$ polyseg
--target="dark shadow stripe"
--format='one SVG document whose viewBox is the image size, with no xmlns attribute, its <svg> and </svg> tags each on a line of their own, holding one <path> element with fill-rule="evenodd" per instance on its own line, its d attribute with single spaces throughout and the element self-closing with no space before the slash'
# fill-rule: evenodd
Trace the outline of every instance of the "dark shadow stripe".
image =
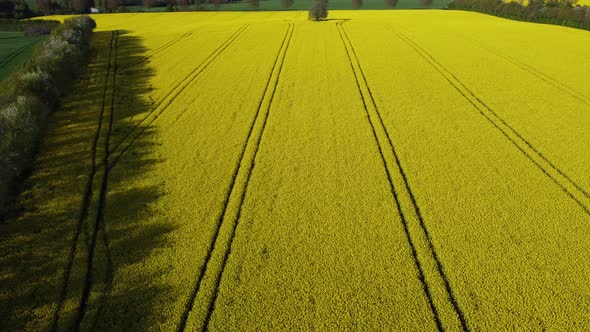
<svg viewBox="0 0 590 332">
<path fill-rule="evenodd" d="M 91 331 L 95 331 L 99 319 L 105 304 L 106 300 L 112 289 L 112 284 L 114 276 L 114 268 L 108 235 L 106 229 L 104 216 L 104 212 L 106 208 L 108 189 L 108 178 L 110 174 L 110 169 L 106 166 L 110 157 L 110 142 L 112 135 L 112 131 L 114 123 L 115 103 L 118 91 L 116 83 L 116 79 L 118 71 L 118 40 L 118 30 L 115 41 L 115 52 L 113 78 L 113 84 L 111 98 L 111 111 L 109 115 L 109 124 L 107 138 L 105 141 L 105 156 L 103 160 L 104 174 L 102 181 L 97 216 L 97 230 L 102 233 L 102 242 L 105 252 L 106 260 L 105 287 L 100 299 L 96 315 L 93 321 Z"/>
<path fill-rule="evenodd" d="M 62 283 L 62 288 L 59 296 L 58 305 L 53 317 L 51 331 L 58 331 L 59 316 L 63 307 L 67 294 L 67 290 L 77 250 L 77 243 L 82 231 L 82 225 L 87 218 L 89 209 L 93 194 L 93 183 L 96 173 L 97 165 L 96 160 L 97 148 L 103 121 L 109 82 L 109 78 L 111 69 L 111 62 L 113 46 L 115 37 L 114 32 L 112 32 L 107 65 L 106 69 L 100 114 L 99 115 L 98 124 L 91 148 L 91 153 L 92 159 L 90 172 L 88 176 L 84 192 L 80 216 L 77 223 L 76 231 L 73 237 L 68 257 L 68 261 Z"/>
<path fill-rule="evenodd" d="M 102 178 L 99 196 L 98 208 L 88 255 L 84 289 L 78 310 L 75 330 L 79 331 L 87 309 L 89 296 L 92 288 L 93 280 L 93 271 L 96 245 L 98 233 L 104 220 L 104 213 L 106 202 L 109 172 L 108 163 L 110 143 L 114 118 L 114 102 L 116 87 L 116 78 L 118 67 L 117 61 L 118 53 L 118 30 L 114 34 L 115 51 L 113 71 L 113 78 L 111 98 L 108 126 L 104 144 L 105 153 L 102 165 L 104 169 L 104 173 Z M 107 257 L 107 282 L 110 277 L 108 272 L 112 270 L 112 263 L 110 255 Z M 110 251 L 107 246 L 106 250 L 110 254 Z M 107 284 L 106 289 L 110 288 Z"/>
</svg>

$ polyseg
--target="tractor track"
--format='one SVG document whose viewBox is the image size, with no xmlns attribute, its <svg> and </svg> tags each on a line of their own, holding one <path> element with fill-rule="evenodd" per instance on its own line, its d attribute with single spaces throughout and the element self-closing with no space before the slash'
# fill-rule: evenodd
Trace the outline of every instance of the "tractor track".
<svg viewBox="0 0 590 332">
<path fill-rule="evenodd" d="M 263 137 L 273 101 L 280 79 L 280 77 L 287 53 L 294 31 L 294 23 L 289 23 L 287 30 L 283 39 L 269 75 L 254 118 L 251 123 L 249 131 L 244 145 L 240 154 L 239 161 L 234 168 L 231 181 L 227 191 L 222 210 L 217 220 L 216 228 L 213 236 L 209 244 L 208 251 L 186 306 L 177 330 L 180 331 L 185 331 L 189 315 L 192 310 L 203 279 L 209 267 L 214 251 L 218 244 L 220 233 L 232 195 L 236 186 L 236 182 L 241 169 L 245 167 L 246 176 L 245 185 L 239 199 L 239 204 L 238 213 L 232 224 L 232 229 L 228 244 L 225 248 L 224 254 L 221 266 L 215 280 L 215 286 L 213 290 L 213 294 L 208 304 L 206 317 L 201 328 L 202 332 L 208 330 L 210 319 L 214 310 L 224 269 L 231 252 L 231 249 L 241 214 L 243 205 L 259 148 Z M 245 165 L 244 160 L 247 148 L 250 144 L 254 144 L 254 149 L 249 165 Z M 262 119 L 262 126 L 257 138 L 253 141 L 254 130 L 259 119 Z M 271 91 L 270 89 L 275 71 L 277 76 Z M 268 105 L 265 111 L 262 111 L 264 102 L 268 98 Z M 260 112 L 264 112 L 263 116 Z"/>
<path fill-rule="evenodd" d="M 146 120 L 157 111 L 167 98 L 171 97 L 175 98 L 178 96 L 173 96 L 175 90 L 179 88 L 184 89 L 199 75 L 192 77 L 198 70 L 204 66 L 208 66 L 207 61 L 211 59 L 210 63 L 215 60 L 237 37 L 244 29 L 246 25 L 241 27 L 223 42 L 212 52 L 196 67 L 178 83 L 173 86 L 155 105 L 149 113 L 145 116 L 130 130 L 128 134 L 121 139 L 114 147 L 113 151 L 117 150 L 121 144 L 123 144 L 126 139 L 133 135 L 134 131 L 138 129 Z M 156 117 L 160 115 L 164 110 L 162 110 Z M 186 84 L 183 88 L 180 86 Z"/>
<path fill-rule="evenodd" d="M 489 122 L 522 153 L 528 159 L 579 206 L 583 209 L 586 214 L 590 216 L 590 208 L 581 200 L 586 200 L 590 201 L 590 194 L 569 176 L 546 157 L 525 138 L 471 90 L 449 70 L 415 42 L 400 32 L 388 26 L 385 26 L 395 35 L 412 48 L 427 62 L 448 81 L 450 85 L 454 88 Z M 558 178 L 567 184 L 576 189 L 575 191 L 563 184 Z M 516 138 L 511 137 L 511 133 Z M 552 175 L 551 172 L 557 173 Z"/>
<path fill-rule="evenodd" d="M 117 58 L 118 56 L 118 30 L 114 34 L 114 62 L 112 80 L 112 88 L 110 110 L 108 117 L 108 124 L 106 136 L 104 142 L 104 149 L 105 153 L 102 161 L 103 173 L 98 199 L 98 206 L 97 211 L 90 248 L 88 252 L 86 273 L 84 287 L 78 310 L 76 322 L 76 331 L 79 331 L 87 308 L 93 281 L 93 274 L 95 254 L 98 233 L 102 231 L 103 237 L 103 243 L 107 259 L 106 276 L 106 287 L 103 293 L 102 301 L 111 288 L 112 280 L 112 258 L 110 254 L 110 250 L 104 222 L 104 211 L 106 206 L 106 202 L 108 187 L 108 178 L 110 170 L 108 166 L 108 160 L 110 156 L 110 142 L 114 120 L 114 116 L 116 89 L 116 79 L 118 68 Z"/>
<path fill-rule="evenodd" d="M 116 79 L 118 71 L 118 34 L 115 40 L 115 51 L 112 92 L 111 99 L 111 110 L 109 116 L 109 125 L 104 147 L 105 155 L 103 162 L 103 175 L 98 205 L 96 224 L 96 232 L 102 233 L 102 244 L 105 251 L 106 262 L 105 281 L 105 288 L 102 293 L 100 298 L 96 316 L 94 318 L 91 331 L 95 331 L 97 323 L 106 301 L 106 297 L 109 295 L 112 288 L 113 276 L 113 262 L 110 248 L 109 239 L 106 228 L 104 216 L 107 201 L 108 185 L 108 181 L 110 170 L 107 166 L 110 155 L 110 140 L 112 136 L 115 108 L 115 100 L 119 100 L 117 97 L 117 83 Z"/>
<path fill-rule="evenodd" d="M 30 47 L 39 42 L 39 39 L 22 46 L 5 57 L 0 63 L 0 68 L 4 68 L 7 65 L 25 50 Z"/>
<path fill-rule="evenodd" d="M 195 30 L 187 32 L 179 36 L 148 52 L 140 59 L 136 61 L 129 64 L 128 66 L 131 67 L 139 65 L 147 61 L 156 55 L 162 52 L 176 44 L 191 35 L 196 29 Z"/>
<path fill-rule="evenodd" d="M 542 81 L 549 84 L 558 89 L 568 94 L 579 101 L 589 106 L 590 106 L 590 97 L 587 96 L 564 83 L 559 81 L 537 69 L 511 56 L 489 46 L 480 40 L 465 35 L 464 38 L 476 44 L 487 51 L 506 61 L 536 77 Z"/>
<path fill-rule="evenodd" d="M 109 168 L 114 167 L 118 161 L 134 143 L 147 129 L 152 124 L 163 114 L 179 95 L 181 95 L 208 67 L 212 63 L 219 58 L 224 51 L 248 28 L 248 24 L 242 26 L 227 39 L 204 60 L 196 67 L 180 82 L 173 87 L 155 106 L 147 115 L 130 130 L 128 134 L 123 137 L 112 149 L 112 155 L 118 153 L 109 165 Z M 129 138 L 130 142 L 122 148 L 119 149 Z M 148 122 L 145 126 L 141 127 L 146 121 Z"/>
<path fill-rule="evenodd" d="M 56 310 L 53 316 L 51 330 L 56 332 L 58 329 L 59 317 L 67 295 L 67 290 L 77 250 L 77 244 L 83 228 L 83 225 L 87 218 L 92 200 L 94 190 L 93 187 L 94 178 L 97 172 L 97 149 L 102 129 L 108 91 L 110 73 L 113 47 L 115 40 L 115 33 L 112 32 L 109 49 L 103 90 L 102 99 L 97 128 L 93 140 L 91 148 L 91 168 L 87 178 L 87 182 L 85 187 L 80 215 L 77 224 L 75 233 L 71 243 L 70 251 L 68 255 L 68 262 L 66 266 L 61 289 Z"/>
<path fill-rule="evenodd" d="M 426 278 L 422 264 L 418 257 L 418 251 L 410 232 L 408 222 L 403 211 L 399 195 L 395 187 L 393 177 L 387 165 L 387 162 L 381 145 L 377 133 L 375 121 L 372 120 L 367 104 L 369 98 L 374 109 L 377 116 L 378 124 L 385 134 L 390 149 L 393 155 L 397 169 L 403 180 L 405 189 L 410 198 L 415 213 L 418 219 L 420 228 L 427 241 L 429 253 L 436 263 L 437 272 L 444 284 L 446 294 L 461 324 L 462 330 L 469 331 L 469 326 L 462 310 L 459 305 L 453 290 L 447 277 L 441 261 L 433 244 L 431 236 L 426 226 L 420 209 L 409 183 L 407 176 L 388 130 L 384 123 L 378 107 L 363 70 L 353 45 L 348 36 L 342 22 L 337 23 L 338 32 L 346 51 L 364 107 L 367 118 L 372 130 L 382 161 L 393 197 L 401 219 L 407 241 L 410 247 L 415 265 L 417 269 L 422 286 L 434 316 L 437 327 L 441 332 L 445 330 L 440 318 L 432 296 L 432 292 Z M 365 98 L 361 85 L 364 85 L 368 93 L 368 98 Z M 358 67 L 359 75 L 356 72 L 353 62 L 353 57 Z"/>
</svg>

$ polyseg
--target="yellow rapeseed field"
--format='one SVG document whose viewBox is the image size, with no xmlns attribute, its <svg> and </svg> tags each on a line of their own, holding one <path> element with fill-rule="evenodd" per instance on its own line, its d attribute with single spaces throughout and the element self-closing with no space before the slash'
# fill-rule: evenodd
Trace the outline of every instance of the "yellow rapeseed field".
<svg viewBox="0 0 590 332">
<path fill-rule="evenodd" d="M 468 11 L 330 11 L 328 21 L 309 22 L 306 12 L 218 12 L 97 15 L 91 64 L 48 128 L 34 170 L 19 199 L 23 213 L 0 225 L 0 330 L 191 330 L 238 331 L 311 330 L 439 330 L 458 331 L 549 330 L 578 331 L 590 326 L 590 140 L 590 34 L 583 30 L 511 21 Z"/>
<path fill-rule="evenodd" d="M 590 6 L 590 0 L 577 0 L 577 2 L 575 2 L 575 5 L 584 6 Z M 513 1 L 521 4 L 526 6 L 529 2 L 529 0 L 513 0 Z"/>
</svg>

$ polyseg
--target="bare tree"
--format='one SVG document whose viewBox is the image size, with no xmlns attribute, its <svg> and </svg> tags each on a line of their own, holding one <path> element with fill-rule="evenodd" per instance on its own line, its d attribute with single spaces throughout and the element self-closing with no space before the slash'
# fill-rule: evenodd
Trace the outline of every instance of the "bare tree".
<svg viewBox="0 0 590 332">
<path fill-rule="evenodd" d="M 354 9 L 358 9 L 362 7 L 363 5 L 363 1 L 361 0 L 352 0 L 352 5 Z"/>
</svg>

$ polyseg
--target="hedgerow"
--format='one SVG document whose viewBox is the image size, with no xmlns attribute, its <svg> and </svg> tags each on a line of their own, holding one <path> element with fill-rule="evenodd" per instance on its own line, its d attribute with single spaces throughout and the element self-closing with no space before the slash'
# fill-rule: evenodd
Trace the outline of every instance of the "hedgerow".
<svg viewBox="0 0 590 332">
<path fill-rule="evenodd" d="M 55 29 L 44 43 L 37 49 L 29 61 L 19 70 L 12 73 L 3 84 L 4 92 L 0 99 L 0 220 L 4 216 L 16 191 L 17 180 L 23 176 L 30 167 L 35 148 L 49 113 L 59 107 L 61 97 L 66 94 L 71 83 L 78 75 L 85 62 L 89 47 L 92 32 L 96 26 L 94 20 L 86 16 L 82 16 L 69 19 Z"/>
<path fill-rule="evenodd" d="M 517 20 L 559 25 L 588 30 L 590 30 L 590 7 L 586 6 L 574 6 L 575 1 L 569 0 L 530 0 L 526 6 L 515 2 L 504 2 L 500 0 L 454 0 L 447 5 L 449 9 L 467 10 L 479 12 Z"/>
<path fill-rule="evenodd" d="M 27 34 L 31 35 L 48 34 L 56 27 L 60 25 L 60 22 L 55 20 L 30 20 L 8 19 L 0 19 L 0 27 L 1 31 L 23 31 Z M 31 33 L 32 30 L 34 32 L 40 30 L 47 33 Z"/>
</svg>

